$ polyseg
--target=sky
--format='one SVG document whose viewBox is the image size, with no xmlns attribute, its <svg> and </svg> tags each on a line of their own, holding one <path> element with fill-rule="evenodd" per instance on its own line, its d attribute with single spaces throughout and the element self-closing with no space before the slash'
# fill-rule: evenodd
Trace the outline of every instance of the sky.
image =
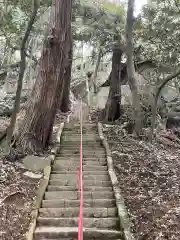
<svg viewBox="0 0 180 240">
<path fill-rule="evenodd" d="M 135 0 L 135 7 L 136 5 L 135 15 L 139 14 L 143 5 L 146 4 L 147 0 Z"/>
</svg>

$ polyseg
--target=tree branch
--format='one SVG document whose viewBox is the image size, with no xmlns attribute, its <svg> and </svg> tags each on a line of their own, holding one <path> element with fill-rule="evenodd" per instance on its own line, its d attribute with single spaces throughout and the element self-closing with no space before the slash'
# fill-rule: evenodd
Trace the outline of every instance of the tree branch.
<svg viewBox="0 0 180 240">
<path fill-rule="evenodd" d="M 179 75 L 180 75 L 180 68 L 177 68 L 179 69 L 175 72 L 166 77 L 163 81 L 158 87 L 155 97 L 154 103 L 154 107 L 152 113 L 152 123 L 151 132 L 149 138 L 150 142 L 152 142 L 155 126 L 156 122 L 157 106 L 158 101 L 159 97 L 160 94 L 162 90 L 168 82 L 175 78 Z"/>
<path fill-rule="evenodd" d="M 156 94 L 159 96 L 159 95 L 161 91 L 168 82 L 175 78 L 179 75 L 180 75 L 180 68 L 177 68 L 179 69 L 175 72 L 166 77 L 160 85 L 159 84 L 158 90 Z"/>
</svg>

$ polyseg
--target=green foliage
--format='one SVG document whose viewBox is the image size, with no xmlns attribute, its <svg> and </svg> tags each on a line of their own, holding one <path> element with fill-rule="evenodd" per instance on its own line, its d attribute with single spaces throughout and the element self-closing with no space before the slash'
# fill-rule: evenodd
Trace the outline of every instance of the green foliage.
<svg viewBox="0 0 180 240">
<path fill-rule="evenodd" d="M 32 12 L 33 2 L 32 0 L 26 0 L 28 1 L 20 0 L 9 0 L 7 1 L 3 0 L 5 1 L 0 3 L 0 35 L 4 37 L 1 40 L 3 43 L 5 38 L 6 45 L 10 48 L 15 49 L 19 47 L 27 26 L 27 23 Z M 40 5 L 41 7 L 39 11 L 39 16 L 41 13 L 41 8 L 43 12 L 44 8 L 48 8 L 52 2 L 51 0 L 45 0 L 47 1 L 40 0 Z"/>
<path fill-rule="evenodd" d="M 125 12 L 123 4 L 122 6 L 117 6 L 116 4 L 108 2 L 105 2 L 103 5 L 105 11 L 109 13 L 116 14 L 122 17 L 123 15 L 123 17 L 125 16 Z"/>
<path fill-rule="evenodd" d="M 106 2 L 101 6 L 94 4 L 90 2 L 85 2 L 81 6 L 78 2 L 74 8 L 75 14 L 76 16 L 75 21 L 73 24 L 73 35 L 75 40 L 78 40 L 91 43 L 95 48 L 98 46 L 104 46 L 104 53 L 110 50 L 115 39 L 118 35 L 120 37 L 122 33 L 124 28 L 124 23 L 125 13 L 123 7 L 119 7 L 114 4 L 106 3 Z"/>
<path fill-rule="evenodd" d="M 169 66 L 174 66 L 179 65 L 180 47 L 179 41 L 180 37 L 180 7 L 177 3 L 177 1 L 172 1 L 164 0 L 163 2 L 160 0 L 153 0 L 151 5 L 144 7 L 143 11 L 138 20 L 136 24 L 136 40 L 139 45 L 141 45 L 141 53 L 145 59 L 150 58 L 159 63 L 167 64 L 165 65 Z"/>
</svg>

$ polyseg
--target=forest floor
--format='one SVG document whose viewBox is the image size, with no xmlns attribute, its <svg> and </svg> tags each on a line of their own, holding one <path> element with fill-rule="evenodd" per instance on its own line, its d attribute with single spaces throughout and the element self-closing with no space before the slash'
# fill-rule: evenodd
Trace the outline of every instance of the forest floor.
<svg viewBox="0 0 180 240">
<path fill-rule="evenodd" d="M 135 239 L 142 240 L 180 240 L 180 159 L 180 145 L 172 140 L 173 138 L 168 139 L 164 138 L 162 133 L 160 138 L 152 144 L 148 144 L 147 142 L 137 140 L 130 136 L 124 134 L 120 126 L 116 126 L 109 128 L 105 128 L 105 133 L 108 139 L 111 149 L 116 171 L 124 199 L 132 221 L 132 232 L 134 233 Z"/>
<path fill-rule="evenodd" d="M 39 184 L 39 179 L 32 179 L 24 175 L 23 174 L 24 170 L 19 167 L 15 163 L 11 163 L 0 161 L 1 170 L 0 187 L 0 239 L 5 240 L 21 240 L 25 239 L 25 234 L 28 229 L 31 218 L 31 212 L 36 193 L 36 190 Z"/>
<path fill-rule="evenodd" d="M 31 175 L 32 172 L 25 169 L 22 163 L 21 159 L 14 158 L 16 159 L 14 160 L 10 158 L 11 161 L 7 161 L 7 158 L 1 157 L 0 160 L 0 240 L 25 240 L 25 235 L 28 230 L 31 219 L 31 212 L 33 208 L 34 199 L 35 199 L 40 180 L 40 177 L 37 179 L 27 176 L 24 173 L 28 171 Z M 55 137 L 58 130 L 59 124 L 64 119 L 65 115 L 63 117 L 59 112 L 56 117 L 53 134 L 53 141 Z M 0 133 L 4 132 L 7 127 L 9 123 L 9 119 L 5 118 L 0 118 Z M 40 172 L 38 172 L 39 176 L 44 175 Z M 46 151 L 45 156 L 49 153 Z"/>
</svg>

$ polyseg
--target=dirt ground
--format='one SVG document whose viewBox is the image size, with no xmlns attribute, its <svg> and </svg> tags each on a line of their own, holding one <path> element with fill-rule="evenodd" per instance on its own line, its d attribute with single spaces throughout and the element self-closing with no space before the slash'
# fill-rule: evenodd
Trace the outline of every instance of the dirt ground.
<svg viewBox="0 0 180 240">
<path fill-rule="evenodd" d="M 36 190 L 39 184 L 39 180 L 35 180 L 30 178 L 23 175 L 23 171 L 13 163 L 4 163 L 0 161 L 0 211 L 0 240 L 24 240 L 26 231 L 28 230 L 31 217 L 30 215 L 35 197 Z"/>
<path fill-rule="evenodd" d="M 142 240 L 180 240 L 180 159 L 180 145 L 168 140 L 157 141 L 152 144 L 148 144 L 147 142 L 135 140 L 127 135 L 124 135 L 120 127 L 106 128 L 105 133 L 108 139 L 112 152 L 113 159 L 115 164 L 115 168 L 123 195 L 132 221 L 132 232 L 134 233 L 135 239 Z"/>
</svg>

